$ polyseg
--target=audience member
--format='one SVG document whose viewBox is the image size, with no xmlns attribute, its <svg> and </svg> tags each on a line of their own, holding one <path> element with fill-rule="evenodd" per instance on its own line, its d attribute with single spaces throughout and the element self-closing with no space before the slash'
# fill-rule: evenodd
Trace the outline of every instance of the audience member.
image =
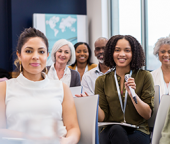
<svg viewBox="0 0 170 144">
<path fill-rule="evenodd" d="M 134 128 L 130 126 L 114 125 L 107 126 L 100 134 L 100 144 L 104 144 L 108 143 L 115 144 L 149 144 L 150 142 L 148 123 L 147 121 L 151 116 L 152 111 L 153 107 L 154 89 L 154 85 L 152 77 L 150 72 L 141 69 L 142 66 L 144 66 L 145 58 L 144 54 L 143 49 L 138 41 L 133 37 L 129 35 L 116 35 L 112 37 L 107 41 L 106 48 L 104 54 L 104 61 L 105 65 L 111 68 L 115 68 L 111 72 L 97 78 L 95 86 L 95 94 L 99 94 L 99 112 L 98 117 L 100 122 L 115 122 L 122 123 L 122 122 L 138 126 L 140 128 Z M 136 97 L 136 103 L 130 91 L 129 86 L 134 90 Z M 125 75 L 129 73 L 131 77 L 125 83 Z"/>
<path fill-rule="evenodd" d="M 92 69 L 97 66 L 96 64 L 92 64 L 90 61 L 91 57 L 91 50 L 88 44 L 84 42 L 79 42 L 74 45 L 76 54 L 76 59 L 75 63 L 68 67 L 79 72 L 80 74 L 80 78 L 82 79 L 83 74 L 88 71 Z"/>
<path fill-rule="evenodd" d="M 103 56 L 105 47 L 108 40 L 109 39 L 103 38 L 105 37 L 102 37 L 98 38 L 95 42 L 94 47 L 95 45 L 95 49 L 94 51 L 95 55 L 97 58 L 99 62 L 98 66 L 85 73 L 82 78 L 81 84 L 83 87 L 83 92 L 85 92 L 89 95 L 94 95 L 95 83 L 96 79 L 100 76 L 110 71 L 109 67 L 107 67 L 104 63 Z"/>
<path fill-rule="evenodd" d="M 170 94 L 170 37 L 165 37 L 158 39 L 158 40 L 155 45 L 153 54 L 156 56 L 158 56 L 161 63 L 161 67 L 151 72 L 151 73 L 153 77 L 154 83 L 155 85 L 159 85 L 160 87 L 160 99 L 163 94 Z"/>
<path fill-rule="evenodd" d="M 51 67 L 48 67 L 49 71 L 48 73 L 48 77 L 51 79 L 60 80 L 66 84 L 70 87 L 80 86 L 80 76 L 78 72 L 67 67 L 67 65 L 70 65 L 74 63 L 76 59 L 75 55 L 75 51 L 74 47 L 72 43 L 64 39 L 59 39 L 54 45 L 52 49 L 51 56 L 52 61 L 54 62 Z"/>
<path fill-rule="evenodd" d="M 48 49 L 48 41 L 44 34 L 38 30 L 34 28 L 28 28 L 23 31 L 20 36 L 18 41 L 17 50 L 17 55 L 20 62 L 20 68 L 21 72 L 19 76 L 4 82 L 0 82 L 0 136 L 7 137 L 16 137 L 21 138 L 25 135 L 24 130 L 24 125 L 25 120 L 36 120 L 37 116 L 41 116 L 41 121 L 48 120 L 48 123 L 44 123 L 42 129 L 45 128 L 43 136 L 50 138 L 48 135 L 51 134 L 50 137 L 55 135 L 52 133 L 47 133 L 49 130 L 54 128 L 54 131 L 57 131 L 61 144 L 72 143 L 78 143 L 80 136 L 80 129 L 79 129 L 73 97 L 69 88 L 67 85 L 58 80 L 50 80 L 45 73 L 41 72 L 46 66 L 47 57 L 49 56 Z M 49 121 L 54 118 L 58 119 L 57 120 L 57 128 Z M 35 128 L 39 127 L 38 122 Z"/>
</svg>

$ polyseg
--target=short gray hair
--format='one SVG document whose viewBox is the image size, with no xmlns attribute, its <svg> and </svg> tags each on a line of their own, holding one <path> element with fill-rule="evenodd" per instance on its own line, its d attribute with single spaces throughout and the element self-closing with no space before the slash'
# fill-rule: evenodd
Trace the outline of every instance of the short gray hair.
<svg viewBox="0 0 170 144">
<path fill-rule="evenodd" d="M 56 41 L 54 45 L 53 46 L 51 53 L 51 58 L 54 63 L 56 62 L 55 53 L 56 55 L 56 53 L 62 46 L 67 45 L 68 45 L 68 46 L 70 49 L 71 53 L 71 57 L 69 61 L 68 60 L 67 65 L 72 65 L 75 61 L 76 60 L 75 51 L 73 44 L 69 41 L 65 39 L 61 39 L 57 41 Z"/>
<path fill-rule="evenodd" d="M 165 44 L 170 45 L 170 36 L 166 37 L 159 38 L 155 45 L 153 54 L 156 56 L 158 56 L 159 50 L 161 46 Z"/>
</svg>

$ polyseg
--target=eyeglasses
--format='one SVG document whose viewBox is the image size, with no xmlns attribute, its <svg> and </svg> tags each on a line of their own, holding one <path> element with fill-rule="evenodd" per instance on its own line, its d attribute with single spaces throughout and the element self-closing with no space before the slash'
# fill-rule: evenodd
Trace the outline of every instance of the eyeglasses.
<svg viewBox="0 0 170 144">
<path fill-rule="evenodd" d="M 96 47 L 95 50 L 96 51 L 104 50 L 105 49 L 105 45 L 104 47 Z"/>
</svg>

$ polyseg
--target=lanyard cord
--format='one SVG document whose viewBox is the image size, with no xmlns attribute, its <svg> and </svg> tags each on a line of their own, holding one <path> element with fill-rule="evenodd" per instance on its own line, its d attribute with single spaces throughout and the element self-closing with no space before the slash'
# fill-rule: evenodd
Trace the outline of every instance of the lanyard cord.
<svg viewBox="0 0 170 144">
<path fill-rule="evenodd" d="M 125 119 L 125 112 L 127 101 L 127 89 L 125 93 L 124 107 L 123 108 L 122 100 L 119 87 L 118 82 L 116 75 L 116 69 L 114 73 L 114 74 L 116 85 L 117 90 L 120 103 L 123 114 L 124 118 L 124 122 L 126 122 Z M 132 74 L 132 70 L 130 70 L 130 77 Z"/>
</svg>

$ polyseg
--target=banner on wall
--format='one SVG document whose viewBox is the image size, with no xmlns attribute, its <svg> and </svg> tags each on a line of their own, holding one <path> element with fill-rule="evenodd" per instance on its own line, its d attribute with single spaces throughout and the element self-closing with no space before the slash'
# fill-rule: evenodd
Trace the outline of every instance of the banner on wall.
<svg viewBox="0 0 170 144">
<path fill-rule="evenodd" d="M 49 52 L 51 52 L 53 46 L 56 41 L 60 39 L 66 39 L 74 44 L 78 42 L 87 42 L 88 44 L 88 34 L 87 21 L 87 17 L 86 15 L 82 15 L 64 14 L 39 14 L 35 13 L 34 15 L 33 13 L 33 27 L 41 31 L 45 34 L 48 39 L 49 45 Z M 51 55 L 49 55 L 47 62 L 47 66 L 50 66 L 52 63 L 51 59 Z"/>
</svg>

